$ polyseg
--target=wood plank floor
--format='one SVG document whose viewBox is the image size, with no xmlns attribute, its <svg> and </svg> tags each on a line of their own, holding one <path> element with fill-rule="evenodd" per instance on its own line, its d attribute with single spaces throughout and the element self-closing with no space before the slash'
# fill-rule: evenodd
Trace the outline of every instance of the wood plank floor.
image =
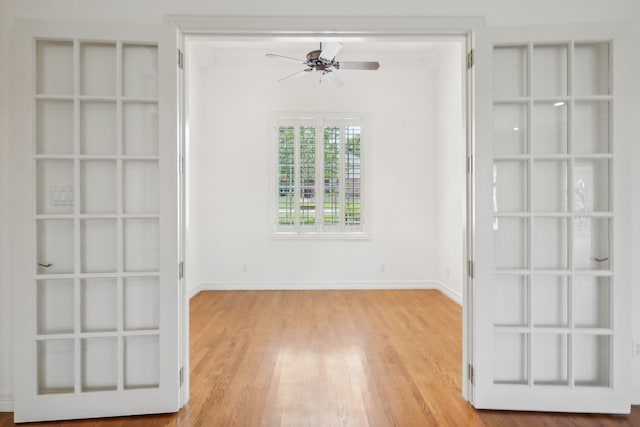
<svg viewBox="0 0 640 427">
<path fill-rule="evenodd" d="M 461 397 L 461 308 L 437 291 L 268 291 L 202 292 L 191 300 L 191 401 L 179 414 L 35 424 L 39 425 L 132 427 L 143 426 L 403 426 L 640 426 L 640 407 L 634 407 L 631 416 L 612 416 L 476 411 Z M 13 426 L 11 414 L 0 414 L 0 427 Z"/>
</svg>

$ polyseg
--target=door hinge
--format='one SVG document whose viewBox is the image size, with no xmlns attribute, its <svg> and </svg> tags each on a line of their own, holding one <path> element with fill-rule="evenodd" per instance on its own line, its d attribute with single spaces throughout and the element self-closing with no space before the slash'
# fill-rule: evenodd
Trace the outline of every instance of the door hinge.
<svg viewBox="0 0 640 427">
<path fill-rule="evenodd" d="M 470 278 L 474 278 L 474 262 L 470 260 L 468 260 L 468 275 Z"/>
<path fill-rule="evenodd" d="M 182 386 L 184 381 L 184 367 L 181 367 L 179 371 L 179 385 Z"/>
<path fill-rule="evenodd" d="M 185 167 L 185 160 L 184 156 L 181 156 L 179 160 L 179 173 L 182 174 L 184 173 Z"/>
<path fill-rule="evenodd" d="M 177 56 L 178 62 L 178 67 L 181 69 L 185 68 L 184 67 L 184 57 L 183 53 L 179 48 L 178 51 L 178 58 Z"/>
<path fill-rule="evenodd" d="M 184 277 L 184 263 L 185 262 L 181 261 L 178 266 L 178 277 L 179 279 L 183 279 Z"/>
<path fill-rule="evenodd" d="M 467 53 L 467 69 L 471 69 L 474 65 L 475 63 L 474 54 L 474 50 L 471 50 L 471 51 Z"/>
<path fill-rule="evenodd" d="M 467 172 L 468 174 L 472 174 L 473 170 L 473 158 L 472 156 L 468 156 L 467 159 Z"/>
<path fill-rule="evenodd" d="M 468 379 L 471 383 L 473 386 L 475 382 L 475 374 L 473 365 L 469 364 L 468 365 Z"/>
</svg>

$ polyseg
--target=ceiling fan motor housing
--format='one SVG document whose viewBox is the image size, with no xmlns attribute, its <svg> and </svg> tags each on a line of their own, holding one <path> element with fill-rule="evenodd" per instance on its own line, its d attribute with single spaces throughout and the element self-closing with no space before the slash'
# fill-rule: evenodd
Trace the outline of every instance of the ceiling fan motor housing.
<svg viewBox="0 0 640 427">
<path fill-rule="evenodd" d="M 306 56 L 308 66 L 320 71 L 330 70 L 335 64 L 333 60 L 334 59 L 328 60 L 320 57 L 322 50 L 316 50 L 309 52 Z"/>
</svg>

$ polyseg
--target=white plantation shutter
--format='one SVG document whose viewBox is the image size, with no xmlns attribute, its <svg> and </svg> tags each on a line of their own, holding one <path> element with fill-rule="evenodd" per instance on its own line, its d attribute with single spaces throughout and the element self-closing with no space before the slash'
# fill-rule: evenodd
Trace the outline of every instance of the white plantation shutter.
<svg viewBox="0 0 640 427">
<path fill-rule="evenodd" d="M 304 125 L 300 125 L 297 129 L 299 144 L 299 191 L 297 192 L 299 203 L 298 210 L 299 214 L 298 223 L 301 227 L 314 229 L 317 223 L 316 218 L 316 197 L 317 193 L 316 184 L 316 150 L 317 146 L 316 127 L 310 123 Z"/>
<path fill-rule="evenodd" d="M 277 117 L 276 124 L 277 187 L 275 191 L 275 236 L 311 236 L 350 235 L 354 237 L 363 236 L 362 148 L 363 118 L 325 117 L 320 115 L 299 117 L 293 115 Z"/>
<path fill-rule="evenodd" d="M 361 176 L 361 158 L 360 154 L 361 128 L 359 125 L 347 125 L 344 129 L 345 142 L 344 159 L 344 196 L 345 226 L 350 227 L 359 226 L 361 222 Z"/>
</svg>

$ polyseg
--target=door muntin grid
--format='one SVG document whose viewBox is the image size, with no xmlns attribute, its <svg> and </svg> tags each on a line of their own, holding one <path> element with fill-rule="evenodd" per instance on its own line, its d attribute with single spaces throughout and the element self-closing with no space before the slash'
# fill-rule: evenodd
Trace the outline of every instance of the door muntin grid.
<svg viewBox="0 0 640 427">
<path fill-rule="evenodd" d="M 36 328 L 34 341 L 36 381 L 35 390 L 38 395 L 117 391 L 159 387 L 159 319 L 160 295 L 159 236 L 158 45 L 88 40 L 35 40 L 35 137 L 33 154 L 36 176 L 34 228 L 36 243 L 33 284 L 36 297 Z"/>
<path fill-rule="evenodd" d="M 613 266 L 612 251 L 613 207 L 612 196 L 613 143 L 611 135 L 612 96 L 610 42 L 498 45 L 493 48 L 493 156 L 494 334 L 493 383 L 503 385 L 590 387 L 611 387 L 613 335 L 612 308 Z"/>
</svg>

